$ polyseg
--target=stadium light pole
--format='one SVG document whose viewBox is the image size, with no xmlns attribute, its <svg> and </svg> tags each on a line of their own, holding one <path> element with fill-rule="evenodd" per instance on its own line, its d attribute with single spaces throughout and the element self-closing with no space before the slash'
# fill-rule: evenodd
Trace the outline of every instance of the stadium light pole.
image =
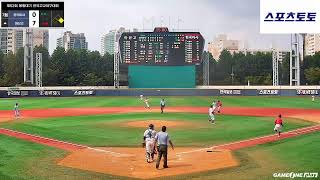
<svg viewBox="0 0 320 180">
<path fill-rule="evenodd" d="M 232 64 L 231 70 L 232 70 L 231 74 L 232 82 L 232 86 L 234 82 L 234 75 L 235 75 L 233 71 L 233 66 Z"/>
</svg>

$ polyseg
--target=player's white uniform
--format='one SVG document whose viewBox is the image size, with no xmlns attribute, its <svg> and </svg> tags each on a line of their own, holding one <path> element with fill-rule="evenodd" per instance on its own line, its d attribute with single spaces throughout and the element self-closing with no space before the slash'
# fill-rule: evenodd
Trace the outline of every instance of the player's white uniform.
<svg viewBox="0 0 320 180">
<path fill-rule="evenodd" d="M 140 95 L 140 100 L 143 100 L 143 95 Z"/>
<path fill-rule="evenodd" d="M 148 108 L 150 108 L 148 101 L 148 99 L 145 99 L 144 102 L 145 102 L 145 106 Z"/>
<path fill-rule="evenodd" d="M 213 108 L 212 106 L 213 110 L 214 112 L 217 106 L 216 102 L 214 100 L 212 104 Z"/>
<path fill-rule="evenodd" d="M 151 129 L 147 129 L 144 133 L 145 140 L 146 146 L 146 157 L 148 162 L 150 162 L 150 159 L 153 158 L 155 143 L 155 141 L 156 131 Z"/>
<path fill-rule="evenodd" d="M 312 98 L 312 102 L 316 101 L 315 100 L 315 96 L 313 94 Z"/>
<path fill-rule="evenodd" d="M 211 108 L 210 106 L 209 111 L 209 122 L 210 120 L 213 124 L 215 119 L 214 112 L 214 108 Z"/>
</svg>

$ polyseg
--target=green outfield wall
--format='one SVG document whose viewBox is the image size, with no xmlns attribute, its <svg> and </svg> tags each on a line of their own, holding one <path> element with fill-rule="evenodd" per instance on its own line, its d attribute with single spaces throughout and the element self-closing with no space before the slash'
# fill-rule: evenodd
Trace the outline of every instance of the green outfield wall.
<svg viewBox="0 0 320 180">
<path fill-rule="evenodd" d="M 129 84 L 129 88 L 195 88 L 196 84 L 195 75 L 196 74 L 195 69 L 195 65 L 187 66 L 149 66 L 133 65 L 129 66 L 128 76 Z"/>
</svg>

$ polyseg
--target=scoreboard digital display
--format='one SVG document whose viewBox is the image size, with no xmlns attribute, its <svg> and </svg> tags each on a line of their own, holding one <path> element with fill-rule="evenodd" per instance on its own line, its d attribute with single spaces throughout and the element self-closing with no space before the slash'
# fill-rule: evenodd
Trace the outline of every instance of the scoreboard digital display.
<svg viewBox="0 0 320 180">
<path fill-rule="evenodd" d="M 123 63 L 131 64 L 156 65 L 185 65 L 200 64 L 204 47 L 204 40 L 202 36 L 199 32 L 160 32 L 155 30 L 155 32 L 133 32 L 123 33 L 120 38 L 119 42 L 120 48 L 121 59 Z"/>
<path fill-rule="evenodd" d="M 1 27 L 4 28 L 64 28 L 64 2 L 54 2 L 52 1 L 48 2 L 26 1 L 22 2 L 14 1 L 10 2 L 3 1 L 1 4 Z"/>
</svg>

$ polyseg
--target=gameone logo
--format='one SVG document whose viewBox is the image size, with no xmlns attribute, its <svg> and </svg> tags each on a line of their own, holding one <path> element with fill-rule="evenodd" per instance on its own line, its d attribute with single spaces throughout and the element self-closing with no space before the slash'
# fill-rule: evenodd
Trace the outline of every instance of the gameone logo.
<svg viewBox="0 0 320 180">
<path fill-rule="evenodd" d="M 305 1 L 297 0 L 260 0 L 260 33 L 279 34 L 284 33 L 288 34 L 295 33 L 320 33 L 320 21 L 319 17 L 320 11 L 320 0 L 309 0 Z"/>
</svg>

